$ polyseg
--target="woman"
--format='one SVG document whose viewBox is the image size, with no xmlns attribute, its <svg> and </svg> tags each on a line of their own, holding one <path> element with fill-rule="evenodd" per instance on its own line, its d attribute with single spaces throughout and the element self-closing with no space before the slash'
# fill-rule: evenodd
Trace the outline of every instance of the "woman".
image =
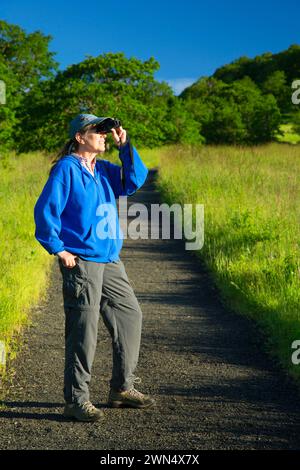
<svg viewBox="0 0 300 470">
<path fill-rule="evenodd" d="M 63 291 L 65 318 L 65 352 L 64 397 L 66 402 L 64 415 L 82 421 L 95 421 L 103 417 L 103 412 L 93 406 L 89 399 L 89 386 L 96 345 L 99 310 L 112 338 L 113 354 L 113 368 L 108 402 L 111 407 L 126 406 L 144 408 L 154 405 L 154 399 L 136 390 L 133 383 L 138 380 L 134 375 L 138 359 L 141 335 L 142 313 L 119 256 L 123 241 L 116 210 L 116 197 L 132 194 L 143 185 L 148 171 L 126 135 L 126 130 L 110 118 L 103 118 L 88 114 L 79 114 L 70 123 L 70 140 L 54 163 L 47 182 L 35 206 L 36 238 L 49 253 L 57 255 L 63 280 Z M 106 136 L 109 130 L 119 148 L 119 157 L 123 166 L 115 165 L 105 160 L 96 160 L 97 154 L 104 153 Z"/>
</svg>

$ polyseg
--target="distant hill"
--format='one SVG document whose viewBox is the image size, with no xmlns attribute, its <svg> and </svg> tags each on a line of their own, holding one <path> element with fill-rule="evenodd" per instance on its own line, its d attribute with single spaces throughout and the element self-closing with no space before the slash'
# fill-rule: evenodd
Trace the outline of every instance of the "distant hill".
<svg viewBox="0 0 300 470">
<path fill-rule="evenodd" d="M 255 144 L 276 140 L 293 143 L 300 142 L 300 106 L 295 105 L 292 101 L 292 95 L 295 90 L 291 88 L 294 80 L 300 80 L 300 45 L 294 44 L 284 51 L 274 54 L 267 52 L 254 58 L 242 57 L 217 69 L 214 74 L 208 77 L 203 76 L 190 86 L 185 89 L 179 96 L 190 116 L 198 125 L 199 131 L 206 143 Z"/>
<path fill-rule="evenodd" d="M 245 56 L 241 57 L 236 60 L 217 69 L 210 78 L 220 80 L 226 84 L 230 84 L 238 80 L 248 77 L 257 85 L 263 94 L 272 94 L 276 99 L 279 108 L 282 113 L 288 113 L 298 111 L 293 105 L 291 101 L 291 85 L 294 79 L 300 79 L 300 45 L 295 44 L 290 46 L 287 50 L 274 54 L 267 52 L 252 59 Z M 200 79 L 181 93 L 180 97 L 184 99 L 192 95 L 196 95 L 197 85 L 202 79 Z"/>
<path fill-rule="evenodd" d="M 265 82 L 275 73 L 279 71 L 284 73 L 286 81 L 290 84 L 295 79 L 300 78 L 300 45 L 295 45 L 290 46 L 287 50 L 274 54 L 268 52 L 257 56 L 252 59 L 245 57 L 240 58 L 227 65 L 225 65 L 217 69 L 213 75 L 214 77 L 223 81 L 229 83 L 242 78 L 245 76 L 249 76 L 255 83 L 263 89 Z"/>
</svg>

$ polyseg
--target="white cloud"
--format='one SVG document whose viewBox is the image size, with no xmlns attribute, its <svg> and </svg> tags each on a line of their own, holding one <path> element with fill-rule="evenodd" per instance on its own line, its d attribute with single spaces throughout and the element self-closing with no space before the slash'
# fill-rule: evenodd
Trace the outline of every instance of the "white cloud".
<svg viewBox="0 0 300 470">
<path fill-rule="evenodd" d="M 176 78 L 174 79 L 166 79 L 165 81 L 171 86 L 173 90 L 175 95 L 179 95 L 183 90 L 191 85 L 197 81 L 197 78 Z"/>
</svg>

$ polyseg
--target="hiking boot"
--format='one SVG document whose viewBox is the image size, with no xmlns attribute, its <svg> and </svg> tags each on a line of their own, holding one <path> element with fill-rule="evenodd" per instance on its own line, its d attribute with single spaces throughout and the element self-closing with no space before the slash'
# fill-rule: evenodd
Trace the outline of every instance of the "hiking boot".
<svg viewBox="0 0 300 470">
<path fill-rule="evenodd" d="M 111 389 L 109 394 L 108 405 L 114 408 L 124 407 L 143 408 L 147 408 L 152 406 L 155 404 L 155 400 L 150 396 L 144 394 L 134 388 L 124 391 L 116 391 Z"/>
<path fill-rule="evenodd" d="M 68 418 L 74 418 L 80 421 L 89 422 L 93 422 L 98 420 L 104 416 L 103 410 L 98 409 L 89 401 L 82 404 L 66 404 L 63 415 Z"/>
</svg>

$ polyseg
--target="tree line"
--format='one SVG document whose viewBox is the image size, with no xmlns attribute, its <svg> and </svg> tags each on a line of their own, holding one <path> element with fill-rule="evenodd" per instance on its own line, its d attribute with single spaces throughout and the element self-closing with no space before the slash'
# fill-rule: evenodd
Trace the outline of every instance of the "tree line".
<svg viewBox="0 0 300 470">
<path fill-rule="evenodd" d="M 103 116 L 112 116 L 121 119 L 137 146 L 152 147 L 175 143 L 207 143 L 256 144 L 272 140 L 286 116 L 293 111 L 290 96 L 290 81 L 300 77 L 300 46 L 294 46 L 277 55 L 265 54 L 254 59 L 242 58 L 217 70 L 212 77 L 202 77 L 194 84 L 183 91 L 180 96 L 175 96 L 168 83 L 157 81 L 153 76 L 159 69 L 159 62 L 153 57 L 143 61 L 133 57 L 127 58 L 123 52 L 101 54 L 96 57 L 88 56 L 81 63 L 71 65 L 61 72 L 54 53 L 49 51 L 50 37 L 39 31 L 27 34 L 21 27 L 0 20 L 0 79 L 6 83 L 6 103 L 0 105 L 0 148 L 6 150 L 14 149 L 19 152 L 34 150 L 56 151 L 68 139 L 68 123 L 78 113 L 85 112 Z"/>
</svg>

